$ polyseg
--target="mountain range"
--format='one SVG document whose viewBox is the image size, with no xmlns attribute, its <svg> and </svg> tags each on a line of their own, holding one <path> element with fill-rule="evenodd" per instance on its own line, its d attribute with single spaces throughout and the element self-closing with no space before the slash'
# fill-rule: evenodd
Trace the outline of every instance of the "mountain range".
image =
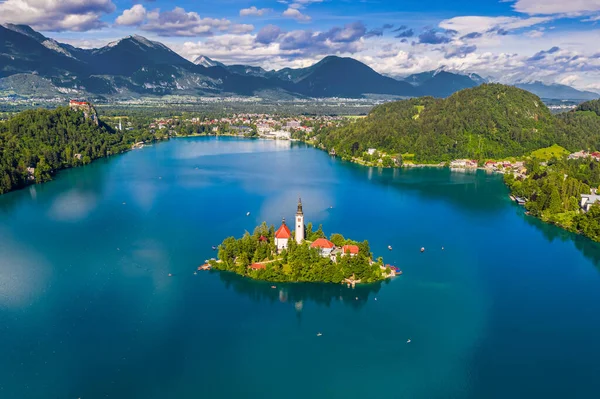
<svg viewBox="0 0 600 399">
<path fill-rule="evenodd" d="M 82 49 L 53 40 L 25 25 L 0 24 L 0 96 L 49 97 L 83 97 L 95 99 L 127 99 L 151 96 L 175 95 L 196 96 L 258 96 L 268 98 L 313 98 L 336 97 L 358 98 L 374 95 L 405 97 L 429 96 L 446 97 L 459 90 L 477 86 L 487 81 L 476 74 L 465 75 L 444 70 L 425 72 L 398 79 L 382 75 L 356 59 L 329 56 L 307 68 L 286 68 L 268 71 L 260 67 L 243 65 L 227 65 L 201 55 L 192 63 L 161 43 L 136 35 L 124 38 L 97 49 Z M 537 81 L 523 88 L 545 98 L 583 100 L 600 97 L 597 93 L 583 92 L 564 85 L 546 85 Z"/>
</svg>

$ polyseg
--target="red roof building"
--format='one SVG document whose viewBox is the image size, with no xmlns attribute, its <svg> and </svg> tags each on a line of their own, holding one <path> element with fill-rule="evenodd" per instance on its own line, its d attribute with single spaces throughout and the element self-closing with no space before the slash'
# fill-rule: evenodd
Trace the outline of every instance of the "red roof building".
<svg viewBox="0 0 600 399">
<path fill-rule="evenodd" d="M 284 251 L 283 250 L 287 249 L 288 245 L 288 241 L 291 236 L 291 231 L 287 226 L 283 218 L 282 224 L 279 228 L 275 233 L 275 244 L 278 252 Z"/>
<path fill-rule="evenodd" d="M 281 225 L 279 229 L 275 232 L 275 238 L 278 239 L 289 239 L 291 236 L 291 232 L 287 225 L 285 224 L 285 220 L 283 220 Z"/>
<path fill-rule="evenodd" d="M 312 248 L 329 249 L 333 249 L 335 246 L 332 242 L 324 238 L 318 238 L 318 239 L 314 241 L 311 245 Z"/>
<path fill-rule="evenodd" d="M 356 255 L 359 253 L 359 247 L 356 245 L 344 245 L 342 248 L 342 253 L 345 254 L 350 254 L 351 256 Z"/>
<path fill-rule="evenodd" d="M 266 265 L 264 264 L 260 264 L 256 263 L 249 266 L 252 270 L 255 270 L 266 269 Z"/>
</svg>

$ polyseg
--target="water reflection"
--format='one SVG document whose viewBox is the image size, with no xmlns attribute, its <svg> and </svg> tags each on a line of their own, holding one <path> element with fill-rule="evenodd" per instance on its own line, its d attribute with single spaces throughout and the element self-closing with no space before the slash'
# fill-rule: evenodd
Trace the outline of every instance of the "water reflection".
<svg viewBox="0 0 600 399">
<path fill-rule="evenodd" d="M 544 222 L 532 216 L 525 215 L 523 211 L 519 208 L 519 212 L 527 223 L 541 232 L 543 236 L 549 243 L 559 239 L 562 242 L 567 242 L 571 241 L 578 250 L 589 260 L 594 264 L 596 268 L 600 269 L 600 244 L 595 242 L 588 238 L 565 230 L 559 227 Z"/>
<path fill-rule="evenodd" d="M 346 162 L 347 169 L 350 174 L 359 179 L 366 179 L 373 183 L 402 190 L 409 190 L 415 192 L 420 196 L 427 199 L 442 200 L 451 204 L 456 207 L 469 212 L 485 213 L 503 208 L 507 203 L 506 199 L 508 192 L 506 188 L 499 190 L 497 185 L 501 183 L 501 176 L 488 174 L 483 171 L 452 171 L 446 168 L 428 167 L 423 168 L 399 169 L 367 168 Z"/>
<path fill-rule="evenodd" d="M 227 289 L 232 289 L 238 294 L 244 295 L 254 302 L 276 302 L 287 303 L 298 312 L 302 312 L 305 304 L 309 302 L 328 307 L 334 303 L 338 302 L 357 310 L 363 307 L 367 301 L 375 299 L 383 284 L 388 284 L 389 281 L 360 285 L 353 288 L 341 284 L 291 283 L 271 283 L 251 280 L 230 272 L 211 271 L 210 273 L 217 273 Z"/>
</svg>

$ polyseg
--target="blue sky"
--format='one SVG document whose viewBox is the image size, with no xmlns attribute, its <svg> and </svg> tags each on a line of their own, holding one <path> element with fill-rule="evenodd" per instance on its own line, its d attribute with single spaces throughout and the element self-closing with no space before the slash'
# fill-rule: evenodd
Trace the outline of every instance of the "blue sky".
<svg viewBox="0 0 600 399">
<path fill-rule="evenodd" d="M 191 61 L 203 54 L 222 62 L 258 65 L 270 69 L 307 66 L 330 54 L 354 57 L 382 73 L 398 76 L 440 68 L 465 72 L 474 72 L 508 83 L 537 80 L 568 84 L 579 88 L 600 90 L 600 49 L 596 50 L 600 41 L 600 0 L 428 0 L 364 0 L 360 1 L 340 0 L 17 0 L 0 0 L 0 22 L 28 24 L 52 38 L 83 47 L 99 47 L 128 35 L 137 34 L 162 42 Z"/>
</svg>

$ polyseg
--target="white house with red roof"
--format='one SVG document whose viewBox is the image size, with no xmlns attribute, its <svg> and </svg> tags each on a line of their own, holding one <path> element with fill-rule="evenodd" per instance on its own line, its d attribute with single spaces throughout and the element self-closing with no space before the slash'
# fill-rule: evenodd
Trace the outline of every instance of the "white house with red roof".
<svg viewBox="0 0 600 399">
<path fill-rule="evenodd" d="M 358 255 L 359 251 L 359 247 L 356 245 L 344 245 L 342 248 L 342 256 L 346 255 L 350 255 L 352 257 Z"/>
<path fill-rule="evenodd" d="M 275 244 L 278 252 L 280 252 L 288 247 L 288 242 L 291 236 L 291 232 L 286 224 L 285 217 L 282 221 L 282 225 L 279 228 L 275 233 Z"/>
<path fill-rule="evenodd" d="M 332 251 L 335 249 L 335 245 L 330 241 L 325 238 L 319 238 L 311 244 L 311 248 L 314 248 L 319 249 L 320 253 L 323 257 L 327 257 L 331 255 Z"/>
</svg>

